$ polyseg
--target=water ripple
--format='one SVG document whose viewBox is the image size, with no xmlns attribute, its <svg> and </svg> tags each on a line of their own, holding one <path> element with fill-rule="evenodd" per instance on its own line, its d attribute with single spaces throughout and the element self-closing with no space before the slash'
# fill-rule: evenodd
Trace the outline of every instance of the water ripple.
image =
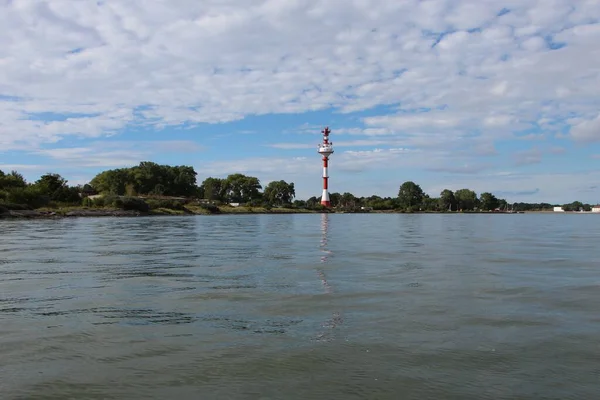
<svg viewBox="0 0 600 400">
<path fill-rule="evenodd" d="M 596 304 L 600 304 L 596 241 L 600 236 L 600 227 L 594 217 L 542 215 L 239 215 L 199 217 L 81 218 L 34 221 L 0 221 L 0 397 L 8 399 L 45 398 L 147 398 L 424 399 L 597 399 L 600 351 L 596 341 L 600 325 Z"/>
</svg>

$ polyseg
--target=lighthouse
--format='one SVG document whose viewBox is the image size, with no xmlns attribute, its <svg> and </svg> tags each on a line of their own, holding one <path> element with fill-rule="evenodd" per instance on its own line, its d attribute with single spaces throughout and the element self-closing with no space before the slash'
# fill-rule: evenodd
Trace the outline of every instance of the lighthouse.
<svg viewBox="0 0 600 400">
<path fill-rule="evenodd" d="M 328 162 L 330 155 L 334 153 L 333 147 L 333 143 L 329 141 L 329 137 L 330 131 L 328 127 L 325 127 L 321 132 L 323 135 L 323 142 L 319 144 L 318 149 L 318 153 L 322 156 L 323 166 L 323 190 L 321 200 L 321 204 L 324 206 L 329 207 L 331 206 L 329 194 L 328 189 Z"/>
</svg>

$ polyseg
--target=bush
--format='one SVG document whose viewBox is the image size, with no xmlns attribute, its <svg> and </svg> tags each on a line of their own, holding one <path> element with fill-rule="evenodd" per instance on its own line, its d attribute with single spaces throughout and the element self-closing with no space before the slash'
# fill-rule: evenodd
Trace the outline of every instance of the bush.
<svg viewBox="0 0 600 400">
<path fill-rule="evenodd" d="M 65 203 L 69 203 L 73 204 L 75 203 L 79 203 L 80 199 L 79 192 L 76 187 L 71 187 L 63 186 L 57 190 L 53 193 L 51 195 L 52 200 L 59 202 Z"/>
<path fill-rule="evenodd" d="M 154 209 L 163 208 L 175 210 L 184 210 L 185 201 L 170 199 L 149 199 L 145 202 L 149 205 L 150 209 Z"/>
<path fill-rule="evenodd" d="M 92 206 L 95 207 L 110 207 L 125 210 L 130 210 L 144 212 L 149 211 L 150 207 L 144 200 L 133 197 L 122 197 L 114 195 L 108 195 L 94 199 L 86 198 L 82 199 L 82 205 L 88 207 Z"/>
<path fill-rule="evenodd" d="M 0 208 L 2 208 L 8 211 L 9 210 L 13 210 L 17 211 L 22 210 L 31 210 L 31 207 L 27 205 L 23 204 L 19 204 L 6 202 L 0 202 Z"/>
<path fill-rule="evenodd" d="M 103 207 L 106 205 L 106 201 L 105 197 L 100 197 L 93 199 L 89 199 L 91 202 L 92 206 L 97 207 Z"/>
<path fill-rule="evenodd" d="M 6 203 L 10 203 L 22 205 L 26 205 L 33 208 L 39 208 L 44 206 L 48 204 L 50 199 L 46 196 L 42 195 L 39 189 L 33 186 L 29 186 L 24 188 L 14 188 L 8 191 L 6 197 Z"/>
<path fill-rule="evenodd" d="M 319 203 L 317 204 L 316 204 L 311 207 L 308 208 L 315 211 L 318 211 L 322 212 L 327 210 L 329 209 L 325 206 Z"/>
<path fill-rule="evenodd" d="M 124 210 L 128 210 L 144 212 L 148 212 L 150 209 L 149 205 L 143 200 L 138 198 L 129 197 L 125 197 L 121 199 L 117 199 L 123 204 L 118 208 L 122 208 Z M 119 207 L 116 205 L 115 203 L 115 207 Z"/>
<path fill-rule="evenodd" d="M 199 206 L 199 207 L 208 211 L 213 214 L 218 213 L 220 213 L 220 210 L 216 205 L 212 204 L 201 203 Z"/>
</svg>

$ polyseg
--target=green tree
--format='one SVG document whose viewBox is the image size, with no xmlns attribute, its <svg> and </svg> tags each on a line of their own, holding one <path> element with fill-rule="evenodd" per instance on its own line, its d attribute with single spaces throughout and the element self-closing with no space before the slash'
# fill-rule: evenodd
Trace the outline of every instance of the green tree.
<svg viewBox="0 0 600 400">
<path fill-rule="evenodd" d="M 306 207 L 311 208 L 313 208 L 320 204 L 320 200 L 315 196 L 313 196 L 306 200 Z"/>
<path fill-rule="evenodd" d="M 139 163 L 139 165 L 130 169 L 128 179 L 126 179 L 126 183 L 134 183 L 136 191 L 141 194 L 153 194 L 153 191 L 160 185 L 167 182 L 168 177 L 166 173 L 166 168 L 164 168 L 157 163 L 144 161 Z M 164 184 L 163 187 L 163 193 L 164 191 Z"/>
<path fill-rule="evenodd" d="M 79 189 L 75 187 L 69 187 L 67 184 L 67 180 L 60 175 L 55 173 L 49 173 L 43 175 L 36 181 L 34 185 L 42 196 L 46 196 L 52 201 L 72 203 L 79 203 L 80 201 Z"/>
<path fill-rule="evenodd" d="M 42 193 L 50 196 L 62 188 L 67 185 L 67 182 L 61 175 L 53 173 L 49 173 L 41 176 L 34 184 L 42 191 Z"/>
<path fill-rule="evenodd" d="M 34 185 L 29 185 L 25 187 L 17 187 L 7 192 L 5 200 L 9 203 L 24 205 L 28 206 L 32 208 L 38 208 L 47 205 L 49 200 L 48 196 L 44 196 L 40 188 Z"/>
<path fill-rule="evenodd" d="M 439 198 L 432 198 L 425 194 L 425 195 L 422 202 L 422 206 L 424 210 L 431 211 L 439 211 L 441 206 L 441 199 Z"/>
<path fill-rule="evenodd" d="M 294 200 L 293 205 L 296 208 L 306 208 L 307 206 L 307 202 L 303 200 Z"/>
<path fill-rule="evenodd" d="M 197 181 L 197 174 L 193 167 L 187 166 L 176 166 L 171 168 L 171 174 L 173 178 L 169 189 L 167 190 L 174 195 L 189 196 L 196 196 L 198 189 L 196 185 Z"/>
<path fill-rule="evenodd" d="M 567 204 L 565 204 L 562 206 L 564 211 L 577 211 L 584 210 L 585 212 L 585 208 L 586 208 L 582 202 L 578 201 L 574 201 L 574 202 Z"/>
<path fill-rule="evenodd" d="M 8 190 L 14 188 L 23 188 L 27 186 L 27 184 L 25 180 L 21 174 L 13 170 L 9 174 L 5 174 L 1 169 L 0 172 L 0 190 Z"/>
<path fill-rule="evenodd" d="M 342 196 L 340 193 L 336 192 L 329 194 L 330 199 L 331 207 L 337 207 L 341 204 L 341 200 Z M 323 199 L 319 199 L 319 203 L 320 205 L 320 201 Z"/>
<path fill-rule="evenodd" d="M 484 210 L 489 211 L 494 210 L 499 207 L 500 203 L 500 202 L 493 194 L 488 192 L 485 192 L 480 195 L 480 201 L 481 209 Z"/>
<path fill-rule="evenodd" d="M 508 204 L 508 202 L 504 199 L 499 199 L 498 202 L 498 208 L 501 210 L 505 210 L 507 208 Z"/>
<path fill-rule="evenodd" d="M 226 194 L 226 200 L 229 202 L 235 202 L 244 203 L 260 199 L 261 195 L 260 190 L 262 187 L 258 178 L 244 175 L 244 174 L 237 173 L 229 175 L 225 180 Z"/>
<path fill-rule="evenodd" d="M 340 200 L 341 206 L 345 208 L 354 208 L 357 206 L 358 200 L 354 195 L 348 192 L 346 192 L 341 195 Z"/>
<path fill-rule="evenodd" d="M 474 191 L 467 189 L 459 189 L 454 193 L 458 206 L 458 210 L 474 210 L 478 205 L 479 199 L 478 201 L 477 195 Z"/>
<path fill-rule="evenodd" d="M 457 209 L 457 204 L 456 199 L 454 194 L 451 190 L 447 189 L 445 189 L 440 193 L 440 197 L 439 201 L 441 209 L 445 211 L 446 210 L 452 211 Z"/>
<path fill-rule="evenodd" d="M 99 193 L 105 194 L 124 195 L 126 192 L 126 188 L 128 184 L 133 182 L 133 179 L 130 175 L 130 169 L 115 169 L 104 171 L 95 176 L 90 182 L 93 189 Z"/>
<path fill-rule="evenodd" d="M 192 196 L 198 195 L 198 188 L 196 185 L 196 173 L 192 166 L 176 166 L 162 165 L 152 162 L 145 161 L 134 167 L 130 168 L 117 169 L 105 171 L 97 175 L 91 180 L 90 184 L 95 190 L 104 194 L 127 195 L 133 196 L 138 194 L 143 195 Z"/>
<path fill-rule="evenodd" d="M 424 193 L 419 185 L 411 181 L 406 181 L 400 186 L 398 194 L 398 199 L 400 207 L 407 209 L 413 209 L 421 205 L 424 197 Z"/>
<path fill-rule="evenodd" d="M 225 201 L 226 184 L 224 179 L 209 177 L 204 180 L 201 185 L 200 190 L 203 194 L 203 198 L 214 201 Z"/>
<path fill-rule="evenodd" d="M 295 192 L 294 183 L 288 183 L 283 180 L 278 181 L 272 181 L 265 187 L 264 192 L 264 199 L 271 204 L 276 204 L 281 205 L 286 204 L 290 204 L 295 196 Z"/>
</svg>

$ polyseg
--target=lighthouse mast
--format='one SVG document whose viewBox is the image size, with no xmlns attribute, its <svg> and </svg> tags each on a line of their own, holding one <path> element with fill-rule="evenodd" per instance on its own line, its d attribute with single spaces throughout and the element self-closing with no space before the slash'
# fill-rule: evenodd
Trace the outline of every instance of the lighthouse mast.
<svg viewBox="0 0 600 400">
<path fill-rule="evenodd" d="M 323 167 L 323 190 L 321 199 L 321 203 L 323 206 L 330 207 L 331 205 L 328 189 L 328 161 L 330 156 L 334 151 L 332 145 L 333 143 L 329 141 L 329 137 L 330 131 L 328 127 L 326 127 L 320 132 L 323 133 L 323 142 L 319 144 L 318 153 L 322 155 Z"/>
</svg>

